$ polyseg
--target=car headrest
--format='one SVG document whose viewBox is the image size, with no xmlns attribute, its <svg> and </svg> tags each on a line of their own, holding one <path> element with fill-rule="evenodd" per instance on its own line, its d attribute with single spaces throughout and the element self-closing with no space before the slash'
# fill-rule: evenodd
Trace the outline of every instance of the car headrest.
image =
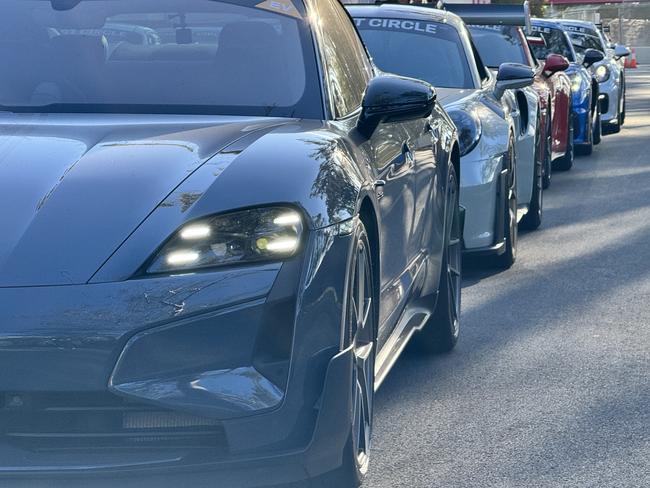
<svg viewBox="0 0 650 488">
<path fill-rule="evenodd" d="M 248 50 L 263 48 L 271 48 L 276 46 L 281 40 L 280 36 L 274 28 L 266 23 L 249 21 L 228 24 L 222 30 L 219 39 L 219 51 Z"/>
<path fill-rule="evenodd" d="M 75 34 L 73 35 L 63 35 L 57 36 L 51 39 L 51 44 L 56 54 L 65 56 L 68 59 L 79 59 L 88 62 L 104 63 L 106 61 L 108 49 L 108 42 L 104 36 L 92 35 Z"/>
</svg>

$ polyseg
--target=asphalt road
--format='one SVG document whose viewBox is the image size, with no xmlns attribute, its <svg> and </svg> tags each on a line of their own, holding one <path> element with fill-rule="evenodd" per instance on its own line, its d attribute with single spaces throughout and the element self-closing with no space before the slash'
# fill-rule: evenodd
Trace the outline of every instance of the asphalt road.
<svg viewBox="0 0 650 488">
<path fill-rule="evenodd" d="M 650 70 L 628 70 L 628 120 L 621 134 L 607 136 L 591 157 L 578 158 L 572 172 L 554 174 L 551 189 L 545 193 L 544 223 L 541 230 L 521 236 L 518 261 L 511 270 L 496 274 L 484 269 L 465 269 L 461 341 L 453 354 L 433 359 L 410 353 L 402 357 L 377 395 L 374 444 L 367 488 L 507 487 L 650 487 Z"/>
</svg>

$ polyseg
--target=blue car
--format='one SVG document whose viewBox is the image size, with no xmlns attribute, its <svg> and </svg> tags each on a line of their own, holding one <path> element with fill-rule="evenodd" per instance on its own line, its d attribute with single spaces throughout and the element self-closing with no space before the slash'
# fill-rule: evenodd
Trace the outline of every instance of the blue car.
<svg viewBox="0 0 650 488">
<path fill-rule="evenodd" d="M 310 486 L 355 488 L 368 469 L 374 393 L 412 337 L 424 352 L 450 351 L 455 345 L 460 331 L 462 218 L 459 204 L 460 152 L 456 128 L 427 82 L 384 73 L 374 67 L 352 22 L 338 0 L 54 0 L 46 1 L 2 0 L 0 8 L 0 198 L 0 486 L 121 487 L 234 487 L 310 481 Z M 157 41 L 145 44 L 139 36 L 114 36 L 116 23 L 152 33 Z"/>
<path fill-rule="evenodd" d="M 568 35 L 558 21 L 542 19 L 532 19 L 532 36 L 542 38 L 542 43 L 531 41 L 531 46 L 537 58 L 544 61 L 550 53 L 562 55 L 569 60 L 570 65 L 566 72 L 572 80 L 572 109 L 573 117 L 572 130 L 576 153 L 585 155 L 592 154 L 593 146 L 599 144 L 601 140 L 601 116 L 599 98 L 599 85 L 589 68 L 603 59 L 605 54 L 593 49 L 588 49 L 581 55 L 577 54 Z"/>
</svg>

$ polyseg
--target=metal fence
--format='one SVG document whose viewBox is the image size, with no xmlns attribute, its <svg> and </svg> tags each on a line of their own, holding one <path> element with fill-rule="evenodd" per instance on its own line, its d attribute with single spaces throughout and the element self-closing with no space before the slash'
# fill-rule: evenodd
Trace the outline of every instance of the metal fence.
<svg viewBox="0 0 650 488">
<path fill-rule="evenodd" d="M 616 3 L 560 6 L 552 4 L 551 8 L 546 12 L 552 17 L 585 20 L 602 24 L 613 41 L 635 48 L 638 64 L 650 64 L 650 0 L 633 2 L 627 1 Z"/>
</svg>

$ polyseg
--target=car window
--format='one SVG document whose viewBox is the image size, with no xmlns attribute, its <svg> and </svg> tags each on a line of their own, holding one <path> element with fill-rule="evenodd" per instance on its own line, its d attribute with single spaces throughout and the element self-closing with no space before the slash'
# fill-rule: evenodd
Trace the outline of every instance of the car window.
<svg viewBox="0 0 650 488">
<path fill-rule="evenodd" d="M 358 17 L 355 21 L 376 65 L 384 71 L 424 80 L 437 87 L 458 88 L 474 88 L 474 83 L 468 59 L 458 31 L 452 26 L 437 22 L 417 21 L 418 29 L 414 28 L 415 22 L 408 20 Z"/>
<path fill-rule="evenodd" d="M 526 56 L 525 49 L 518 28 L 513 26 L 470 26 L 469 28 L 482 60 L 489 68 L 497 68 L 502 64 L 506 62 L 514 62 L 528 65 L 529 61 Z"/>
<path fill-rule="evenodd" d="M 360 107 L 368 83 L 372 75 L 370 62 L 368 56 L 356 30 L 348 14 L 338 2 L 333 0 L 311 0 L 315 15 L 319 19 L 320 43 L 326 74 L 328 88 L 336 118 L 346 117 Z"/>
<path fill-rule="evenodd" d="M 58 110 L 91 112 L 95 111 L 159 113 L 197 113 L 322 118 L 323 108 L 316 57 L 304 6 L 296 0 L 289 12 L 278 12 L 255 0 L 128 0 L 82 0 L 70 2 L 71 8 L 55 10 L 56 4 L 43 0 L 3 0 L 0 10 L 0 64 L 12 67 L 11 74 L 4 70 L 0 82 L 0 105 L 34 111 Z"/>
<path fill-rule="evenodd" d="M 576 60 L 569 38 L 562 29 L 536 25 L 532 25 L 532 34 L 543 38 L 545 42 L 546 46 L 534 45 L 531 46 L 534 54 L 536 58 L 543 60 L 547 58 L 549 54 L 559 54 L 565 57 L 571 62 L 575 62 Z"/>
</svg>

